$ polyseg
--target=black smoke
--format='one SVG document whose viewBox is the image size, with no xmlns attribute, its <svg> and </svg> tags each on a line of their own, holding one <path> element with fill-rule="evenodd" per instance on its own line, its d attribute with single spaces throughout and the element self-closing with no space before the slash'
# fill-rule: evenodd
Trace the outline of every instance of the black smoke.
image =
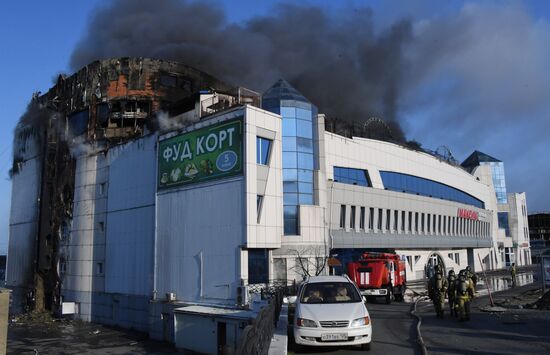
<svg viewBox="0 0 550 355">
<path fill-rule="evenodd" d="M 179 0 L 152 1 L 144 0 L 116 0 L 108 7 L 97 10 L 90 20 L 88 31 L 72 53 L 71 64 L 74 71 L 97 59 L 122 56 L 139 56 L 179 61 L 204 71 L 230 83 L 260 91 L 265 90 L 279 78 L 285 78 L 330 117 L 335 117 L 361 125 L 371 116 L 381 117 L 389 124 L 393 140 L 402 141 L 404 137 L 399 122 L 399 106 L 403 77 L 408 67 L 403 51 L 406 44 L 412 37 L 412 27 L 409 21 L 401 20 L 381 31 L 375 31 L 372 11 L 367 8 L 348 8 L 334 16 L 315 6 L 287 4 L 278 4 L 270 15 L 254 18 L 243 24 L 229 23 L 223 11 L 209 3 L 202 3 Z"/>
</svg>

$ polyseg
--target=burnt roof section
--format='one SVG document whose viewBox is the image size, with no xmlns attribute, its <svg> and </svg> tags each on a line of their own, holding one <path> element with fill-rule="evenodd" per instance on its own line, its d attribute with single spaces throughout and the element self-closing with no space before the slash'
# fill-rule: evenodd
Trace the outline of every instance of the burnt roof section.
<svg viewBox="0 0 550 355">
<path fill-rule="evenodd" d="M 465 168 L 470 168 L 475 167 L 480 165 L 480 163 L 495 162 L 503 162 L 485 153 L 476 150 L 467 158 L 463 161 L 461 165 Z"/>
</svg>

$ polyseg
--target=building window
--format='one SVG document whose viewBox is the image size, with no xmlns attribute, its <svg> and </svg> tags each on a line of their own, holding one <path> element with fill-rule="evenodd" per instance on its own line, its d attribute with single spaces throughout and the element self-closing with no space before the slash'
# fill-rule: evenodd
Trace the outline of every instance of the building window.
<svg viewBox="0 0 550 355">
<path fill-rule="evenodd" d="M 442 233 L 441 226 L 442 228 L 441 223 L 441 215 L 438 215 L 438 233 L 440 234 Z"/>
<path fill-rule="evenodd" d="M 405 223 L 406 213 L 407 212 L 403 211 L 401 213 L 401 229 L 404 233 L 405 229 Z"/>
<path fill-rule="evenodd" d="M 266 165 L 270 164 L 269 163 L 270 151 L 271 150 L 272 140 L 258 136 L 256 141 L 257 155 L 257 164 Z"/>
<path fill-rule="evenodd" d="M 334 181 L 337 182 L 355 185 L 370 187 L 372 186 L 367 170 L 350 168 L 340 167 L 333 167 Z"/>
<path fill-rule="evenodd" d="M 355 225 L 356 211 L 356 206 L 351 206 L 350 219 L 350 227 L 351 229 L 355 229 Z"/>
<path fill-rule="evenodd" d="M 418 233 L 419 231 L 419 213 L 417 212 L 415 212 L 415 232 Z"/>
<path fill-rule="evenodd" d="M 257 195 L 257 223 L 260 223 L 261 213 L 262 208 L 263 204 L 264 196 L 260 195 Z"/>
<path fill-rule="evenodd" d="M 371 230 L 371 232 L 374 228 L 374 208 L 369 208 L 369 230 Z"/>
<path fill-rule="evenodd" d="M 455 253 L 454 256 L 455 256 L 455 260 L 456 264 L 460 265 L 460 255 L 459 253 Z"/>
<path fill-rule="evenodd" d="M 434 213 L 433 218 L 433 226 L 432 224 L 433 229 L 432 229 L 434 234 L 438 233 L 437 232 L 436 227 L 436 216 Z"/>
<path fill-rule="evenodd" d="M 365 207 L 360 207 L 360 223 L 359 228 L 362 230 L 366 229 L 365 228 L 365 216 L 366 210 L 365 212 Z"/>
<path fill-rule="evenodd" d="M 299 223 L 299 219 L 298 206 L 294 205 L 284 205 L 284 235 L 298 235 Z"/>
<path fill-rule="evenodd" d="M 101 221 L 102 222 L 98 222 L 99 230 L 100 232 L 104 232 L 105 230 L 105 222 Z"/>
<path fill-rule="evenodd" d="M 104 271 L 103 266 L 103 262 L 98 262 L 97 265 L 97 271 L 98 275 L 103 275 Z"/>
<path fill-rule="evenodd" d="M 394 227 L 393 229 L 396 233 L 398 230 L 398 225 L 399 211 L 395 210 L 394 213 Z"/>
<path fill-rule="evenodd" d="M 420 228 L 422 233 L 424 233 L 424 227 L 425 217 L 425 213 L 422 213 L 421 216 L 421 224 Z"/>
<path fill-rule="evenodd" d="M 447 216 L 447 232 L 445 233 L 450 234 L 451 234 L 451 217 L 449 216 Z"/>
<path fill-rule="evenodd" d="M 383 215 L 383 211 L 382 209 L 378 209 L 378 217 L 377 226 L 377 230 L 380 231 L 382 230 L 382 223 Z"/>
<path fill-rule="evenodd" d="M 391 211 L 392 210 L 388 209 L 386 211 L 386 231 L 390 232 L 388 231 L 390 231 L 391 220 L 390 222 L 391 216 Z"/>
<path fill-rule="evenodd" d="M 274 279 L 277 280 L 284 280 L 285 284 L 287 281 L 287 259 L 283 258 L 274 258 L 273 261 L 273 269 Z"/>
<path fill-rule="evenodd" d="M 431 180 L 415 176 L 394 172 L 384 171 L 380 171 L 380 175 L 385 189 L 395 191 L 420 195 L 425 196 L 438 198 L 450 201 L 458 202 L 475 206 L 480 208 L 484 208 L 484 202 L 462 191 L 450 186 Z"/>
<path fill-rule="evenodd" d="M 346 216 L 346 205 L 341 205 L 340 214 L 340 223 L 339 225 L 341 229 L 343 229 L 345 228 Z"/>
<path fill-rule="evenodd" d="M 509 227 L 508 213 L 506 212 L 498 212 L 498 222 L 499 228 L 500 228 L 505 230 L 505 234 L 508 238 L 510 236 Z"/>
<path fill-rule="evenodd" d="M 446 232 L 446 216 L 443 216 L 443 234 L 447 233 Z"/>
<path fill-rule="evenodd" d="M 408 216 L 408 232 L 412 232 L 412 213 L 413 212 L 409 211 Z"/>
<path fill-rule="evenodd" d="M 269 276 L 268 270 L 269 272 L 268 264 L 269 258 L 269 254 L 267 249 L 248 249 L 248 284 L 267 283 Z"/>
<path fill-rule="evenodd" d="M 431 229 L 430 226 L 431 228 L 431 214 L 427 214 L 427 233 L 430 233 Z"/>
</svg>

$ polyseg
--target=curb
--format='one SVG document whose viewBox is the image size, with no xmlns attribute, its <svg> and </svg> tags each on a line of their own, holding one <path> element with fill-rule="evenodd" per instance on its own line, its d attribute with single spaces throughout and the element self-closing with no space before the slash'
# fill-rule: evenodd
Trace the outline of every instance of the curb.
<svg viewBox="0 0 550 355">
<path fill-rule="evenodd" d="M 421 296 L 417 297 L 412 307 L 411 308 L 410 314 L 417 318 L 418 322 L 416 327 L 417 333 L 417 340 L 420 346 L 423 355 L 427 355 L 428 353 L 425 343 L 421 334 L 420 328 L 422 321 L 422 317 L 416 313 L 417 304 L 422 300 L 426 299 L 426 296 Z"/>
<path fill-rule="evenodd" d="M 268 355 L 279 355 L 281 354 L 286 355 L 288 347 L 288 337 L 287 333 L 288 321 L 288 305 L 283 303 L 277 324 L 277 327 L 275 328 L 268 352 Z"/>
</svg>

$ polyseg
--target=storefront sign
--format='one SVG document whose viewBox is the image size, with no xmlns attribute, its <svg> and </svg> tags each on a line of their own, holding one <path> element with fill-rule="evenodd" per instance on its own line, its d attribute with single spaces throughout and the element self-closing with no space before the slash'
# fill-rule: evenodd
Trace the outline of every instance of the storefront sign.
<svg viewBox="0 0 550 355">
<path fill-rule="evenodd" d="M 243 153 L 243 126 L 242 119 L 224 122 L 220 124 L 203 128 L 167 139 L 159 142 L 158 157 L 158 189 L 162 189 L 213 180 L 241 174 L 243 166 L 242 159 Z"/>
<path fill-rule="evenodd" d="M 479 216 L 477 212 L 475 211 L 464 209 L 459 208 L 458 211 L 458 217 L 468 219 L 475 220 L 479 220 Z"/>
</svg>

